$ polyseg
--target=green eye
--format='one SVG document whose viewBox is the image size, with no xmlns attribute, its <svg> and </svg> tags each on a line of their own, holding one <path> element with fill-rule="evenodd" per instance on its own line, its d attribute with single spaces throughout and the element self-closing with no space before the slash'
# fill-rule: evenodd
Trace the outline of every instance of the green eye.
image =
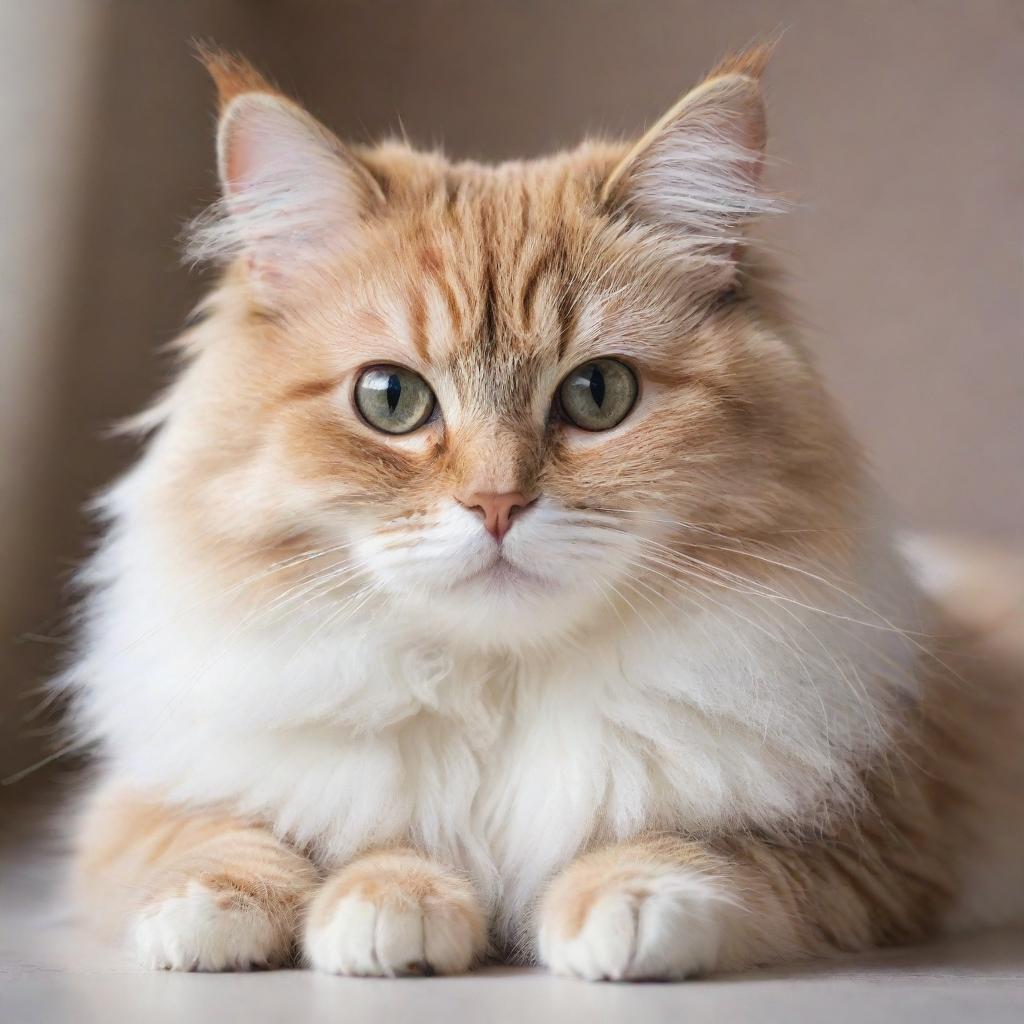
<svg viewBox="0 0 1024 1024">
<path fill-rule="evenodd" d="M 620 423 L 634 406 L 639 391 L 635 375 L 625 364 L 613 359 L 602 358 L 585 363 L 573 370 L 565 379 L 559 389 L 559 399 L 562 410 L 567 419 L 580 428 L 590 431 L 608 430 Z"/>
<path fill-rule="evenodd" d="M 364 371 L 355 385 L 355 401 L 360 413 L 367 423 L 377 429 L 390 434 L 404 434 L 416 430 L 428 420 L 435 407 L 435 398 L 429 386 L 418 374 L 399 366 L 378 366 Z"/>
</svg>

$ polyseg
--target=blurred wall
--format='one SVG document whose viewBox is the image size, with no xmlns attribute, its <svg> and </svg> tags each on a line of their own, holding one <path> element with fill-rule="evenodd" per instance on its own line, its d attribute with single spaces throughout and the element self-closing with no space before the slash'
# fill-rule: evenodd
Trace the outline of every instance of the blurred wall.
<svg viewBox="0 0 1024 1024">
<path fill-rule="evenodd" d="M 72 507 L 81 497 L 64 483 L 77 470 L 70 464 L 63 381 L 68 348 L 77 341 L 66 331 L 65 308 L 72 298 L 66 287 L 79 227 L 82 181 L 90 147 L 88 124 L 94 113 L 93 93 L 99 78 L 100 41 L 93 12 L 83 7 L 65 9 L 58 32 L 29 4 L 0 3 L 0 135 L 6 142 L 0 165 L 0 535 L 0 777 L 34 763 L 40 747 L 39 723 L 25 718 L 40 698 L 27 692 L 53 664 L 54 647 L 42 638 L 56 621 L 58 578 L 80 545 L 80 519 Z"/>
<path fill-rule="evenodd" d="M 0 776 L 31 763 L 38 741 L 22 718 L 34 703 L 24 692 L 52 669 L 61 646 L 40 639 L 60 635 L 60 587 L 86 545 L 81 502 L 131 458 L 129 447 L 100 439 L 104 426 L 141 405 L 166 373 L 159 347 L 173 336 L 204 283 L 179 265 L 175 239 L 184 220 L 213 197 L 211 88 L 188 52 L 187 39 L 206 36 L 247 54 L 341 134 L 360 141 L 400 127 L 422 144 L 443 143 L 452 154 L 496 158 L 533 154 L 578 139 L 585 130 L 632 133 L 659 114 L 724 51 L 781 28 L 785 36 L 768 80 L 775 182 L 800 201 L 796 211 L 767 229 L 791 271 L 791 288 L 823 368 L 907 519 L 923 528 L 1020 539 L 1024 532 L 1024 373 L 1020 238 L 1024 211 L 1021 136 L 1024 101 L 1024 5 L 1015 0 L 370 0 L 359 2 L 63 0 L 0 0 L 0 126 L 9 145 L 3 163 L 4 226 L 0 249 L 2 392 L 0 448 Z"/>
</svg>

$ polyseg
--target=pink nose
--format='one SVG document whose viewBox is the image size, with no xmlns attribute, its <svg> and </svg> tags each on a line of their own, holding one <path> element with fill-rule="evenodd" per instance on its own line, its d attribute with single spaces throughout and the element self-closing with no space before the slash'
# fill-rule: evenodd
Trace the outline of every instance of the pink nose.
<svg viewBox="0 0 1024 1024">
<path fill-rule="evenodd" d="M 483 520 L 486 529 L 500 542 L 511 528 L 513 518 L 527 508 L 535 499 L 527 498 L 522 492 L 489 493 L 484 492 L 476 492 L 471 494 L 457 497 L 458 501 L 471 511 L 478 513 Z"/>
</svg>

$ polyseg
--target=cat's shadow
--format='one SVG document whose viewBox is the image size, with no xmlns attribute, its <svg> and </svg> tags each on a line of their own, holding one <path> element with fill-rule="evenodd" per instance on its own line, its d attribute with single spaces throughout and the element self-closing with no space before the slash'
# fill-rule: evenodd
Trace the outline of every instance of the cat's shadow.
<svg viewBox="0 0 1024 1024">
<path fill-rule="evenodd" d="M 990 979 L 994 973 L 1004 973 L 1011 979 L 1024 978 L 1024 929 L 1000 929 L 943 939 L 917 945 L 847 954 L 835 958 L 811 960 L 755 969 L 736 974 L 710 976 L 704 980 L 733 982 L 812 979 L 825 977 L 851 979 L 883 974 L 887 978 L 922 979 L 982 976 Z"/>
</svg>

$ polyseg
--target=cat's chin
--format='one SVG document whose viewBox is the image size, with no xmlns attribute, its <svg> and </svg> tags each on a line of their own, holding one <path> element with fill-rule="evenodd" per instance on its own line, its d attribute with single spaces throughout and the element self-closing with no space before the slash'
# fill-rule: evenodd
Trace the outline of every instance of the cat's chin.
<svg viewBox="0 0 1024 1024">
<path fill-rule="evenodd" d="M 514 647 L 541 642 L 559 635 L 577 625 L 589 603 L 574 591 L 570 601 L 568 584 L 515 565 L 503 558 L 483 568 L 475 570 L 456 580 L 446 587 L 427 594 L 420 592 L 417 598 L 438 630 L 472 645 Z"/>
<path fill-rule="evenodd" d="M 492 563 L 470 573 L 454 582 L 448 590 L 456 593 L 475 590 L 478 594 L 489 595 L 493 594 L 506 595 L 513 599 L 516 595 L 526 592 L 553 592 L 561 588 L 556 581 L 526 569 L 513 563 L 504 557 L 499 556 Z"/>
</svg>

